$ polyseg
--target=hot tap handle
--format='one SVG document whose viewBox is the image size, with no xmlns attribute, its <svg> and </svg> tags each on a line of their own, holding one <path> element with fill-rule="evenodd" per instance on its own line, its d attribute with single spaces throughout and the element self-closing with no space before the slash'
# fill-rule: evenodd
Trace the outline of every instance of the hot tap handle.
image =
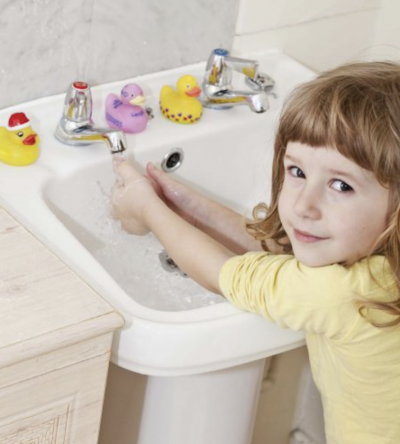
<svg viewBox="0 0 400 444">
<path fill-rule="evenodd" d="M 90 87 L 86 82 L 76 81 L 70 85 L 65 98 L 64 109 L 64 117 L 71 121 L 82 125 L 91 123 L 92 107 L 92 99 Z"/>
</svg>

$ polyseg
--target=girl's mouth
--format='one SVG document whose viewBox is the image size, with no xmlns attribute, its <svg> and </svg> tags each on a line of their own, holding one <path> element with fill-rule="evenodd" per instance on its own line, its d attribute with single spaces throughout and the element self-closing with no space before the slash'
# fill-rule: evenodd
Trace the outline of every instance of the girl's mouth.
<svg viewBox="0 0 400 444">
<path fill-rule="evenodd" d="M 313 243 L 328 239 L 325 237 L 321 237 L 313 235 L 310 233 L 306 232 L 296 229 L 294 229 L 294 234 L 297 240 L 304 243 Z"/>
</svg>

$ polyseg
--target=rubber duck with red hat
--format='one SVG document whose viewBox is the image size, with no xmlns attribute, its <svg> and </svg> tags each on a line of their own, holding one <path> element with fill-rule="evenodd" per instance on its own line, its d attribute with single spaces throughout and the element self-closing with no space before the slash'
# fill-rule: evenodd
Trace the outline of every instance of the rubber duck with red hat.
<svg viewBox="0 0 400 444">
<path fill-rule="evenodd" d="M 39 158 L 39 135 L 32 129 L 30 121 L 23 112 L 18 112 L 11 115 L 8 122 L 8 127 L 0 127 L 0 161 L 13 166 L 25 166 L 33 163 Z"/>
</svg>

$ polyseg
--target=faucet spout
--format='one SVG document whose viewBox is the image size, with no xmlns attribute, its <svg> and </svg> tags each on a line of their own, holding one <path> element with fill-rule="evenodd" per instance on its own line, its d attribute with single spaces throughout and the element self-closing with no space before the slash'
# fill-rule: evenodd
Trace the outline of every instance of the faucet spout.
<svg viewBox="0 0 400 444">
<path fill-rule="evenodd" d="M 125 135 L 121 132 L 107 128 L 98 128 L 90 125 L 78 126 L 67 120 L 68 119 L 61 118 L 56 128 L 55 135 L 56 139 L 65 144 L 73 146 L 82 146 L 97 143 L 102 143 L 108 146 L 112 154 L 120 153 L 126 150 L 127 146 Z"/>
<path fill-rule="evenodd" d="M 106 140 L 111 152 L 111 154 L 116 154 L 121 153 L 125 151 L 127 147 L 126 139 L 124 133 L 120 131 L 109 131 L 111 132 L 107 132 L 103 133 L 103 136 L 105 140 Z"/>
<path fill-rule="evenodd" d="M 236 91 L 226 90 L 221 94 L 217 94 L 213 97 L 203 98 L 205 106 L 215 109 L 228 109 L 234 106 L 243 105 L 248 105 L 252 112 L 259 113 L 263 113 L 269 109 L 269 104 L 268 99 L 265 93 L 255 93 L 243 91 Z"/>
<path fill-rule="evenodd" d="M 65 101 L 63 114 L 57 126 L 54 134 L 57 140 L 65 144 L 75 146 L 81 146 L 96 143 L 102 143 L 108 146 L 112 154 L 120 153 L 126 150 L 127 145 L 125 136 L 123 132 L 108 128 L 99 128 L 94 126 L 91 119 L 92 111 L 92 102 L 90 88 L 85 82 L 74 82 L 67 93 Z"/>
</svg>

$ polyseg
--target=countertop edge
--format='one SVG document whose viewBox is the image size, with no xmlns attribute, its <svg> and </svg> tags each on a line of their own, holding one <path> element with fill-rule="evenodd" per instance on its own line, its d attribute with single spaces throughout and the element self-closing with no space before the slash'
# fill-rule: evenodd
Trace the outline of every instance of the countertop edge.
<svg viewBox="0 0 400 444">
<path fill-rule="evenodd" d="M 87 320 L 79 323 L 55 330 L 39 336 L 30 338 L 7 346 L 0 349 L 0 368 L 2 368 L 33 358 L 91 339 L 114 331 L 123 326 L 124 321 L 121 315 L 114 311 Z"/>
</svg>

